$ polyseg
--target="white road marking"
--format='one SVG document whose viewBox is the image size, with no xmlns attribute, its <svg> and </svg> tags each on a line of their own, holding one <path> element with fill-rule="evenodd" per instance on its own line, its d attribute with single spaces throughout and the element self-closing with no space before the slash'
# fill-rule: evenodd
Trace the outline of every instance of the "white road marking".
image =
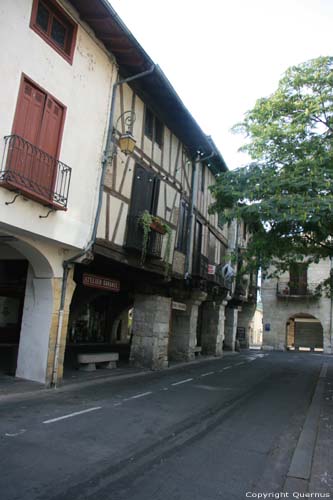
<svg viewBox="0 0 333 500">
<path fill-rule="evenodd" d="M 122 405 L 122 403 L 120 402 L 115 403 L 113 405 L 114 407 Z"/>
<path fill-rule="evenodd" d="M 235 366 L 240 366 L 246 364 L 243 362 L 241 362 L 234 365 Z"/>
<path fill-rule="evenodd" d="M 200 375 L 200 377 L 205 377 L 211 375 L 215 373 L 214 371 L 210 371 L 212 372 L 208 372 Z"/>
<path fill-rule="evenodd" d="M 190 379 L 187 379 L 177 382 L 170 384 L 173 386 L 175 386 L 183 384 L 189 382 L 193 380 L 193 378 L 188 378 Z"/>
<path fill-rule="evenodd" d="M 100 410 L 102 407 L 98 406 L 100 407 L 95 407 L 80 411 L 69 414 L 59 417 L 47 420 L 42 422 L 44 424 L 54 423 L 55 422 L 66 419 L 76 416 L 94 411 Z"/>
<path fill-rule="evenodd" d="M 232 367 L 233 366 L 228 366 L 224 368 L 222 369 L 224 370 L 231 369 Z"/>
<path fill-rule="evenodd" d="M 152 391 L 148 391 L 148 392 L 143 393 L 132 396 L 128 398 L 124 399 L 124 401 L 129 401 L 129 400 L 141 398 L 146 396 L 152 394 Z"/>
<path fill-rule="evenodd" d="M 15 437 L 22 434 L 26 432 L 26 429 L 20 429 L 18 432 L 14 433 L 5 433 L 5 436 L 10 437 Z"/>
</svg>

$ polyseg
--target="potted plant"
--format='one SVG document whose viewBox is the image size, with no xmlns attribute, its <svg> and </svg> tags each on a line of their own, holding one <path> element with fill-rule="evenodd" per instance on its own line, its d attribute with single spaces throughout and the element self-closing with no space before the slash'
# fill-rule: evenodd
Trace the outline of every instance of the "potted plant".
<svg viewBox="0 0 333 500">
<path fill-rule="evenodd" d="M 163 259 L 165 264 L 165 275 L 169 274 L 168 273 L 169 267 L 169 260 L 171 248 L 171 235 L 172 231 L 169 225 L 165 223 L 158 217 L 151 214 L 146 210 L 141 214 L 139 219 L 139 223 L 143 229 L 143 236 L 141 258 L 141 265 L 145 262 L 147 251 L 149 236 L 149 234 L 152 230 L 159 233 L 163 235 L 167 234 L 167 240 Z"/>
</svg>

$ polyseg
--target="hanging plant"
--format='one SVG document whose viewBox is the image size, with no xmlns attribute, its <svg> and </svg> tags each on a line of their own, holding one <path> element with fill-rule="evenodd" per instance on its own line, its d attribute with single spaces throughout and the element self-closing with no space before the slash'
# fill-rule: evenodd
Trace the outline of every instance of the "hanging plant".
<svg viewBox="0 0 333 500">
<path fill-rule="evenodd" d="M 147 251 L 149 239 L 149 235 L 152 230 L 159 233 L 163 235 L 167 234 L 167 238 L 165 250 L 163 260 L 165 264 L 165 276 L 169 275 L 168 274 L 169 268 L 169 262 L 171 247 L 171 237 L 172 231 L 169 225 L 165 223 L 158 217 L 151 214 L 146 210 L 141 214 L 139 219 L 139 223 L 143 229 L 143 236 L 141 258 L 141 264 L 144 263 L 147 255 Z"/>
<path fill-rule="evenodd" d="M 143 229 L 143 237 L 142 246 L 141 259 L 141 263 L 142 265 L 145 261 L 147 253 L 148 242 L 149 238 L 149 234 L 151 230 L 151 225 L 153 218 L 153 217 L 146 209 L 141 215 L 139 219 L 139 223 Z"/>
</svg>

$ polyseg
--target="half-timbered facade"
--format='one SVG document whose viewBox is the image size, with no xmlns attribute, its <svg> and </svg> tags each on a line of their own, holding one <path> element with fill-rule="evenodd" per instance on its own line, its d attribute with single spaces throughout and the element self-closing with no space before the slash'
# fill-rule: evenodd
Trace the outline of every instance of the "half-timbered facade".
<svg viewBox="0 0 333 500">
<path fill-rule="evenodd" d="M 191 360 L 198 353 L 222 355 L 224 332 L 224 312 L 231 286 L 228 251 L 228 229 L 220 226 L 217 215 L 209 213 L 211 196 L 208 188 L 227 168 L 212 139 L 206 136 L 188 111 L 160 68 L 156 66 L 107 2 L 100 0 L 17 0 L 0 4 L 2 19 L 6 19 L 0 35 L 8 48 L 0 58 L 0 63 L 7 77 L 0 101 L 3 161 L 0 178 L 0 201 L 2 205 L 0 225 L 0 341 L 6 364 L 9 358 L 7 347 L 15 360 L 7 366 L 16 375 L 49 384 L 61 381 L 64 362 L 76 366 L 78 353 L 113 349 L 134 365 L 163 368 L 173 359 Z M 136 140 L 134 151 L 123 153 L 123 138 Z"/>
</svg>

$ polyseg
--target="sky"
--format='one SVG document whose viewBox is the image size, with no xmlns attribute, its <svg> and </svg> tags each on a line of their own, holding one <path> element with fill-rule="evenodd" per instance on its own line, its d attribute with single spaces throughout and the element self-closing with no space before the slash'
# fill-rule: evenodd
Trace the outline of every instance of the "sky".
<svg viewBox="0 0 333 500">
<path fill-rule="evenodd" d="M 245 112 L 253 107 L 257 99 L 269 95 L 275 91 L 279 80 L 287 68 L 319 56 L 333 55 L 333 0 L 110 0 L 111 4 L 139 42 L 155 63 L 159 64 L 176 91 L 205 133 L 212 136 L 230 169 L 241 166 L 248 161 L 247 156 L 237 151 L 244 142 L 244 137 L 231 133 L 231 127 L 242 120 Z"/>
</svg>

